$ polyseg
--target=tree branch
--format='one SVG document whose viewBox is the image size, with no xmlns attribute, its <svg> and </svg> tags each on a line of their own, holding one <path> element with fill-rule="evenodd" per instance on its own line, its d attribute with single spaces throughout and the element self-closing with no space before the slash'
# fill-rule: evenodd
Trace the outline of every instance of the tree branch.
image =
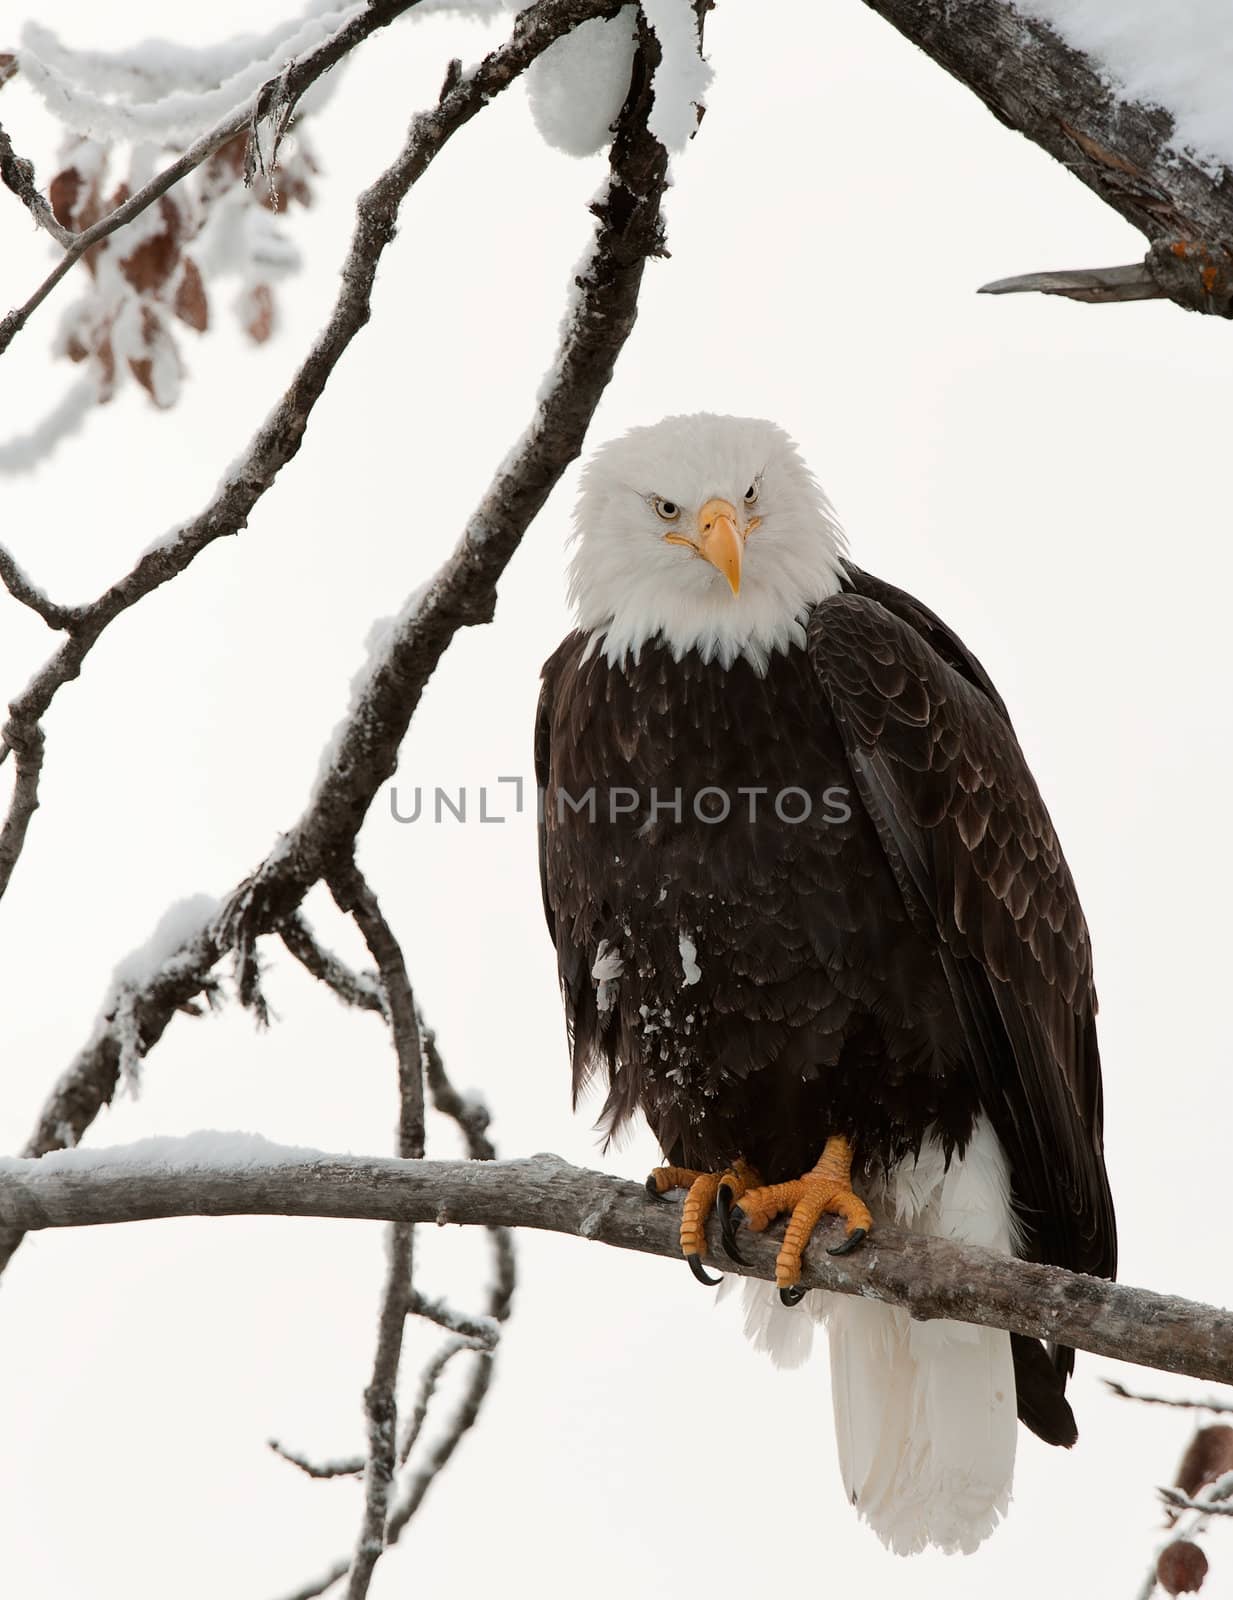
<svg viewBox="0 0 1233 1600">
<path fill-rule="evenodd" d="M 864 0 L 875 11 L 979 96 L 1001 122 L 1025 135 L 1061 163 L 1156 245 L 1133 276 L 1076 297 L 1104 301 L 1144 297 L 1144 279 L 1183 308 L 1227 317 L 1233 313 L 1233 179 L 1227 169 L 1214 171 L 1173 147 L 1174 120 L 1164 108 L 1118 98 L 1099 62 L 1070 47 L 1045 23 L 1023 14 L 1006 0 L 964 0 L 963 5 L 937 4 L 937 0 Z M 1117 267 L 1090 275 L 1107 280 L 1131 269 Z M 1067 290 L 1041 282 L 1031 286 L 1056 294 Z M 1041 274 L 1044 281 L 1077 275 Z"/>
<path fill-rule="evenodd" d="M 384 1014 L 384 1004 L 379 983 L 371 974 L 355 972 L 333 953 L 319 943 L 303 916 L 298 911 L 279 928 L 279 935 L 288 950 L 312 976 L 329 988 L 345 1005 Z"/>
<path fill-rule="evenodd" d="M 1192 1398 L 1179 1398 L 1159 1396 L 1132 1391 L 1117 1380 L 1103 1379 L 1104 1384 L 1115 1396 L 1145 1404 L 1181 1409 L 1209 1411 L 1215 1413 L 1233 1413 L 1233 1401 L 1221 1400 L 1211 1396 Z"/>
<path fill-rule="evenodd" d="M 129 573 L 92 602 L 64 614 L 71 635 L 11 705 L 0 756 L 28 740 L 59 689 L 73 679 L 105 628 L 121 613 L 185 570 L 210 543 L 239 531 L 282 468 L 297 455 L 313 409 L 341 356 L 369 318 L 371 293 L 379 261 L 394 236 L 401 202 L 450 137 L 522 73 L 554 40 L 586 18 L 615 11 L 620 0 L 541 0 L 517 17 L 512 37 L 461 79 L 434 109 L 414 116 L 401 157 L 358 199 L 356 225 L 333 312 L 289 389 L 204 511 L 147 551 Z M 427 627 L 405 618 L 400 640 L 403 654 L 429 657 L 422 676 L 426 679 L 458 627 L 491 616 L 497 578 L 556 478 L 581 447 L 581 437 L 634 317 L 631 302 L 628 323 L 615 339 L 606 324 L 574 340 L 581 371 L 562 381 L 543 403 L 542 426 L 531 430 L 522 458 L 498 477 L 496 505 L 481 507 L 453 561 L 438 576 L 435 603 L 425 603 Z M 353 839 L 377 785 L 388 776 L 415 701 L 411 701 L 390 748 L 380 741 L 381 774 L 366 791 L 362 810 L 341 816 L 330 803 L 344 787 L 336 759 L 332 779 L 318 788 L 318 826 L 295 835 L 296 855 L 285 869 L 266 875 L 289 883 L 275 915 L 254 918 L 267 933 L 293 909 L 341 846 Z M 5 851 L 0 852 L 0 898 L 20 854 L 34 806 L 27 805 L 7 818 Z M 338 756 L 352 762 L 372 730 L 354 725 Z M 581 420 L 582 429 L 559 465 L 552 450 L 570 436 L 566 424 Z M 388 669 L 381 706 L 358 707 L 356 713 L 381 709 L 400 692 Z M 294 869 L 306 867 L 305 845 L 311 850 L 311 876 L 304 880 Z M 636 209 L 637 194 L 611 203 Z M 565 407 L 565 417 L 544 415 L 553 404 Z M 619 232 L 609 253 L 618 266 Z M 484 540 L 489 519 L 495 524 L 491 541 Z M 638 256 L 635 295 L 645 253 Z M 394 15 L 395 0 L 384 0 L 384 9 Z M 603 370 L 592 397 L 586 390 Z M 597 250 L 596 265 L 609 264 Z"/>
<path fill-rule="evenodd" d="M 7 1226 L 33 1230 L 192 1215 L 274 1214 L 543 1229 L 679 1261 L 678 1207 L 649 1199 L 642 1186 L 571 1166 L 552 1155 L 494 1163 L 366 1159 L 281 1151 L 261 1142 L 248 1160 L 193 1166 L 193 1140 L 183 1140 L 184 1166 L 169 1166 L 167 1156 L 145 1157 L 140 1144 L 113 1152 L 66 1152 L 38 1161 L 0 1161 L 0 1217 Z M 802 1284 L 905 1306 L 917 1319 L 946 1318 L 1013 1330 L 1110 1357 L 1213 1381 L 1233 1382 L 1233 1312 L 1014 1259 L 990 1251 L 880 1225 L 865 1247 L 850 1256 L 832 1257 L 817 1246 L 811 1249 Z M 743 1235 L 748 1265 L 736 1265 L 718 1253 L 717 1229 L 705 1260 L 724 1270 L 773 1282 L 776 1243 L 765 1235 Z"/>
<path fill-rule="evenodd" d="M 75 241 L 72 231 L 63 227 L 56 218 L 50 204 L 37 188 L 34 179 L 34 169 L 32 163 L 16 155 L 9 136 L 0 124 L 0 180 L 18 197 L 31 213 L 37 223 L 63 246 L 68 247 Z"/>
<path fill-rule="evenodd" d="M 660 203 L 666 186 L 667 154 L 647 129 L 657 45 L 645 37 L 612 147 L 608 190 L 594 208 L 599 221 L 591 251 L 575 280 L 575 294 L 551 377 L 543 387 L 534 420 L 504 462 L 453 553 L 389 633 L 345 722 L 333 757 L 306 810 L 253 878 L 236 890 L 228 915 L 177 951 L 131 998 L 144 1054 L 157 1042 L 174 1014 L 205 984 L 216 961 L 237 946 L 281 926 L 354 838 L 375 795 L 394 769 L 399 746 L 429 678 L 459 628 L 491 618 L 499 577 L 560 476 L 582 447 L 588 425 L 635 320 L 646 258 L 663 252 Z M 415 121 L 403 158 L 360 202 L 361 215 L 335 315 L 280 406 L 212 505 L 181 533 L 194 550 L 215 537 L 235 532 L 279 468 L 298 448 L 310 408 L 347 341 L 368 316 L 368 297 L 377 258 L 392 232 L 397 189 L 443 140 L 442 118 L 474 115 L 473 97 L 494 94 L 569 25 L 608 8 L 579 1 L 544 0 L 518 17 L 514 37 L 447 95 L 437 111 Z M 47 1101 L 24 1152 L 32 1157 L 76 1143 L 116 1090 L 121 1044 L 110 1020 L 91 1037 Z M 30 690 L 32 706 L 48 704 L 57 684 L 77 674 L 81 659 L 56 657 Z M 139 563 L 112 604 L 132 604 L 134 586 L 150 589 L 168 578 Z M 20 1231 L 0 1227 L 0 1270 L 20 1243 Z M 375 232 L 371 213 L 383 204 L 386 232 Z"/>
<path fill-rule="evenodd" d="M 297 1467 L 311 1478 L 321 1480 L 342 1477 L 362 1477 L 365 1467 L 365 1458 L 361 1456 L 333 1459 L 318 1463 L 311 1460 L 304 1455 L 285 1446 L 275 1438 L 267 1441 L 269 1449 L 282 1459 Z"/>
</svg>

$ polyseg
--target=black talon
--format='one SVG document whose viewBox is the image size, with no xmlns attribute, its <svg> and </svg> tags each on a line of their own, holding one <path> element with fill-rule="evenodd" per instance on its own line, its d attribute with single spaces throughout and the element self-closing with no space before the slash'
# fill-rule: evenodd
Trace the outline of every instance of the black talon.
<svg viewBox="0 0 1233 1600">
<path fill-rule="evenodd" d="M 698 1281 L 706 1287 L 717 1287 L 722 1281 L 722 1277 L 710 1277 L 702 1265 L 700 1255 L 695 1252 L 686 1257 L 690 1270 Z"/>
<path fill-rule="evenodd" d="M 789 1308 L 797 1306 L 805 1296 L 806 1290 L 797 1286 L 779 1289 L 779 1296 L 782 1304 Z"/>
<path fill-rule="evenodd" d="M 657 1185 L 655 1174 L 651 1173 L 645 1181 L 645 1188 L 648 1194 L 654 1199 L 659 1200 L 664 1198 Z"/>
<path fill-rule="evenodd" d="M 716 1204 L 720 1219 L 722 1241 L 725 1252 L 732 1260 L 742 1264 L 747 1264 L 736 1243 L 736 1229 L 741 1219 L 739 1213 L 734 1212 L 732 1189 L 726 1185 L 721 1185 L 718 1190 Z"/>
<path fill-rule="evenodd" d="M 867 1235 L 868 1230 L 862 1227 L 858 1227 L 849 1234 L 838 1245 L 828 1248 L 828 1253 L 834 1256 L 846 1255 L 855 1249 Z"/>
</svg>

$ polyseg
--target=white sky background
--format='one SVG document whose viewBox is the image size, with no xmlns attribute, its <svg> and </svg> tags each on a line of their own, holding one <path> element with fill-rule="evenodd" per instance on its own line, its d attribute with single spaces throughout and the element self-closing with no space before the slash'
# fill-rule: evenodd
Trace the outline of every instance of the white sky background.
<svg viewBox="0 0 1233 1600">
<path fill-rule="evenodd" d="M 1227 640 L 1229 327 L 1164 305 L 1089 308 L 1041 298 L 977 299 L 976 285 L 1011 272 L 1136 260 L 1141 237 L 856 2 L 723 4 L 707 23 L 715 78 L 701 135 L 679 162 L 666 210 L 672 259 L 648 267 L 639 322 L 592 428 L 593 442 L 676 409 L 770 415 L 794 433 L 845 518 L 856 560 L 918 594 L 957 627 L 1001 687 L 1066 846 L 1093 930 L 1102 1003 L 1108 1147 L 1127 1281 L 1217 1302 L 1228 1298 L 1224 1179 L 1233 1097 L 1226 1040 L 1229 862 L 1210 842 L 1224 832 L 1230 779 Z M 546 149 L 517 88 L 456 137 L 412 195 L 378 280 L 373 313 L 314 412 L 305 446 L 242 532 L 113 626 L 50 714 L 43 800 L 0 918 L 1 1149 L 20 1147 L 50 1083 L 87 1036 L 113 967 L 182 895 L 227 892 L 298 815 L 374 618 L 391 613 L 440 560 L 531 411 L 603 166 Z M 1158 1535 L 1153 1485 L 1169 1476 L 1191 1420 L 1105 1397 L 1102 1373 L 1178 1393 L 1186 1386 L 1081 1355 L 1073 1393 L 1082 1439 L 1068 1455 L 1023 1434 L 1011 1519 L 974 1558 L 891 1558 L 845 1505 L 835 1465 L 825 1361 L 782 1375 L 744 1344 L 735 1306 L 715 1311 L 685 1268 L 555 1237 L 522 1236 L 517 1304 L 483 1418 L 374 1582 L 372 1594 L 652 1595 L 857 1582 L 879 1595 L 1134 1594 Z M 270 1434 L 319 1457 L 358 1451 L 383 1255 L 376 1225 L 241 1220 L 155 1223 L 43 1237 L 22 1247 L 0 1293 L 0 1536 L 6 1591 L 31 1599 L 275 1599 L 352 1547 L 361 1507 L 354 1483 L 313 1483 L 265 1450 Z M 277 396 L 331 304 L 356 192 L 394 156 L 410 112 L 434 98 L 450 53 L 473 59 L 505 30 L 442 18 L 386 30 L 359 52 L 312 134 L 325 165 L 315 208 L 287 221 L 310 265 L 281 289 L 283 332 L 253 352 L 231 328 L 220 287 L 208 337 L 181 336 L 193 373 L 176 411 L 158 414 L 132 384 L 36 475 L 0 485 L 0 528 L 35 578 L 63 601 L 92 596 L 173 523 L 196 512 Z M 543 1150 L 640 1178 L 654 1159 L 648 1135 L 603 1158 L 569 1103 L 564 1031 L 538 895 L 533 823 L 396 826 L 378 802 L 360 856 L 390 913 L 455 1081 L 486 1096 L 503 1156 Z M 211 1127 L 252 1129 L 288 1143 L 387 1153 L 395 1117 L 393 1058 L 376 1020 L 346 1013 L 271 946 L 269 1035 L 232 1004 L 215 1020 L 177 1018 L 146 1066 L 144 1091 L 99 1118 L 91 1144 Z M 529 769 L 538 669 L 566 628 L 563 553 L 577 470 L 568 473 L 503 580 L 496 627 L 461 634 L 429 687 L 404 749 L 398 785 L 475 785 Z M 76 374 L 47 353 L 71 280 L 16 341 L 0 372 L 0 439 L 31 426 Z M 161 6 L 44 0 L 38 16 L 74 45 L 120 46 L 167 27 Z M 49 265 L 49 246 L 8 195 L 0 216 L 0 303 L 22 301 Z M 420 1282 L 475 1306 L 479 1238 L 424 1236 Z M 175 37 L 200 44 L 279 20 L 275 0 L 218 0 L 176 15 Z M 0 692 L 14 694 L 52 646 L 41 623 L 0 603 Z M 0 108 L 17 148 L 51 177 L 55 129 L 18 82 Z M 317 894 L 308 905 L 325 940 L 358 957 L 356 941 Z M 0 44 L 15 39 L 24 5 L 2 0 Z M 432 1338 L 413 1327 L 405 1395 Z"/>
</svg>

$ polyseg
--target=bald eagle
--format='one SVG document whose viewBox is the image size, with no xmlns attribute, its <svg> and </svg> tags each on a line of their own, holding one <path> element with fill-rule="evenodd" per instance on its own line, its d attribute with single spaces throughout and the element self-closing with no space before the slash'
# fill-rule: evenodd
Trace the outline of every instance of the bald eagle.
<svg viewBox="0 0 1233 1600">
<path fill-rule="evenodd" d="M 834 511 L 784 431 L 769 422 L 702 413 L 635 429 L 598 450 L 583 474 L 569 587 L 578 623 L 545 665 L 536 732 L 542 889 L 567 1014 L 575 1099 L 596 1074 L 607 1088 L 600 1124 L 611 1136 L 641 1110 L 665 1154 L 647 1187 L 684 1190 L 681 1249 L 704 1282 L 705 1220 L 718 1205 L 726 1247 L 739 1254 L 739 1231 L 788 1217 L 774 1288 L 752 1281 L 747 1330 L 782 1362 L 802 1358 L 814 1319 L 827 1326 L 841 1472 L 850 1499 L 892 1550 L 971 1550 L 993 1529 L 1008 1504 L 1019 1418 L 1045 1441 L 1069 1447 L 1077 1433 L 1065 1392 L 1073 1350 L 957 1323 L 913 1324 L 902 1310 L 818 1291 L 798 1310 L 801 1254 L 821 1214 L 843 1217 L 846 1249 L 880 1220 L 1104 1277 L 1115 1274 L 1117 1237 L 1102 1148 L 1102 1099 L 1089 936 L 1066 862 L 998 691 L 960 639 L 925 605 L 851 563 Z"/>
</svg>

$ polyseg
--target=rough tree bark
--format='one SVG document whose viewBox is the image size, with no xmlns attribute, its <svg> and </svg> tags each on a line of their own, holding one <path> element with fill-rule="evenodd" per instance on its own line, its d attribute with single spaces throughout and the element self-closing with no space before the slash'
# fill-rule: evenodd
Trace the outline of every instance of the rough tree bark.
<svg viewBox="0 0 1233 1600">
<path fill-rule="evenodd" d="M 44 1161 L 0 1161 L 0 1219 L 8 1227 L 31 1230 L 191 1215 L 274 1214 L 543 1229 L 680 1260 L 678 1207 L 649 1199 L 643 1186 L 573 1167 L 551 1154 L 504 1162 L 403 1161 L 279 1153 L 194 1167 L 189 1143 L 182 1168 L 171 1154 L 144 1160 L 137 1146 L 114 1159 L 71 1153 Z M 858 1252 L 834 1258 L 824 1248 L 827 1237 L 841 1235 L 841 1225 L 828 1220 L 808 1258 L 802 1283 L 904 1306 L 918 1319 L 948 1318 L 997 1327 L 1165 1370 L 1216 1381 L 1233 1382 L 1233 1312 L 1020 1260 L 991 1251 L 880 1226 Z M 707 1261 L 723 1270 L 773 1281 L 776 1240 L 742 1233 L 747 1266 L 728 1261 L 713 1236 Z"/>
<path fill-rule="evenodd" d="M 868 5 L 978 96 L 1000 121 L 1037 143 L 1145 235 L 1151 246 L 1142 264 L 1090 272 L 1035 273 L 986 286 L 990 292 L 1037 290 L 1094 302 L 1167 297 L 1186 309 L 1227 317 L 1233 314 L 1233 175 L 1225 168 L 1217 172 L 1173 148 L 1174 121 L 1166 109 L 1117 98 L 1099 64 L 1065 43 L 1048 25 L 1025 15 L 1005 0 L 964 0 L 958 5 L 932 0 L 864 0 Z"/>
</svg>

